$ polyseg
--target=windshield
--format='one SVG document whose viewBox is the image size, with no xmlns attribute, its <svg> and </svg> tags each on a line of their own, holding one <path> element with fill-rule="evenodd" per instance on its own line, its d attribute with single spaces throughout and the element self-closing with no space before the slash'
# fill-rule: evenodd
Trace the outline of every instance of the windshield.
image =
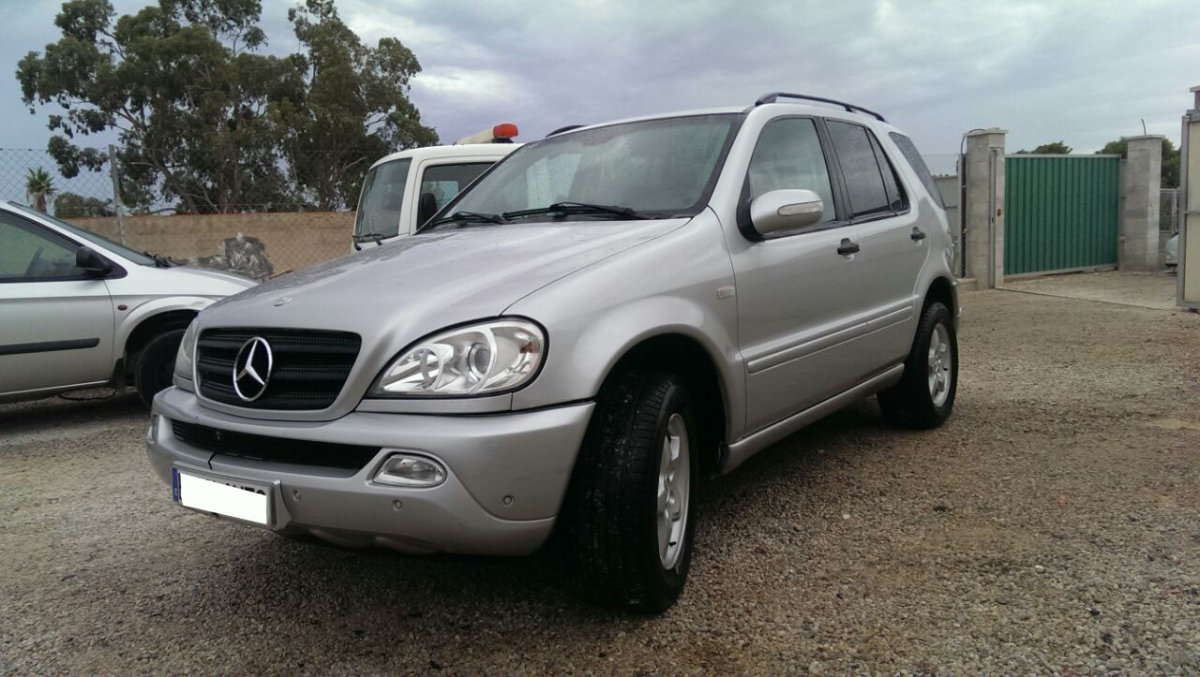
<svg viewBox="0 0 1200 677">
<path fill-rule="evenodd" d="M 18 203 L 9 201 L 9 205 L 27 214 L 49 222 L 67 231 L 77 237 L 99 246 L 136 264 L 151 266 L 158 265 L 153 257 L 138 252 L 104 237 L 67 222 Z"/>
<path fill-rule="evenodd" d="M 376 166 L 370 170 L 365 177 L 355 219 L 354 240 L 369 240 L 377 237 L 388 238 L 396 236 L 398 233 L 406 183 L 411 164 L 411 159 L 401 159 Z"/>
<path fill-rule="evenodd" d="M 616 211 L 595 209 L 552 210 L 550 206 L 568 203 L 622 208 L 645 219 L 696 214 L 705 204 L 738 116 L 728 114 L 660 119 L 614 125 L 565 134 L 525 146 L 508 157 L 451 205 L 446 214 L 502 215 L 509 220 L 521 220 L 552 213 L 556 219 L 581 218 L 585 219 L 621 217 Z M 530 209 L 541 214 L 513 214 Z"/>
</svg>

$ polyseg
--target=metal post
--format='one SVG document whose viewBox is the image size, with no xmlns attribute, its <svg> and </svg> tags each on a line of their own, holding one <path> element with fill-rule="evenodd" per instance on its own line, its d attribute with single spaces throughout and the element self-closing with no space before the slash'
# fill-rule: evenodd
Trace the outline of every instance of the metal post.
<svg viewBox="0 0 1200 677">
<path fill-rule="evenodd" d="M 958 217 L 959 245 L 960 245 L 958 270 L 956 272 L 959 278 L 967 277 L 967 261 L 968 247 L 966 234 L 967 230 L 966 198 L 967 194 L 966 183 L 966 176 L 967 166 L 965 150 L 962 150 L 958 156 L 956 163 L 956 169 L 959 181 L 959 198 Z M 965 146 L 966 138 L 964 134 L 962 146 Z"/>
<path fill-rule="evenodd" d="M 109 153 L 110 173 L 112 182 L 114 209 L 118 222 L 119 240 L 122 245 L 127 245 L 120 190 L 120 180 L 116 149 L 115 145 L 109 144 L 108 149 Z"/>
</svg>

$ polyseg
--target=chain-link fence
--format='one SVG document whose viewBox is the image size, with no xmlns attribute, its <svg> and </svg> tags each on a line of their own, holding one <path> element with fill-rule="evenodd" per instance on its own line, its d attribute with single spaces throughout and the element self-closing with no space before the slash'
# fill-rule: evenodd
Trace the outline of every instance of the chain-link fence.
<svg viewBox="0 0 1200 677">
<path fill-rule="evenodd" d="M 70 179 L 62 176 L 54 159 L 45 150 L 15 148 L 0 149 L 0 199 L 19 202 L 45 210 L 52 214 L 58 212 L 74 215 L 86 213 L 96 216 L 114 216 L 113 186 L 110 173 L 85 171 Z"/>
</svg>

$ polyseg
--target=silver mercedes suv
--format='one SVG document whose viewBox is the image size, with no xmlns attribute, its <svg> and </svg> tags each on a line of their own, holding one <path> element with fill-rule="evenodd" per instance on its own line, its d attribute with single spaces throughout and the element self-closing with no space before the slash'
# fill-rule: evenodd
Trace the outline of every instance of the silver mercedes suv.
<svg viewBox="0 0 1200 677">
<path fill-rule="evenodd" d="M 442 552 L 522 555 L 538 549 L 554 532 L 581 593 L 600 602 L 650 614 L 668 608 L 682 591 L 692 554 L 694 498 L 701 479 L 731 471 L 758 451 L 847 404 L 875 394 L 887 420 L 923 429 L 945 422 L 955 402 L 957 301 L 950 233 L 937 190 L 913 143 L 879 115 L 857 106 L 803 95 L 771 94 L 744 108 L 660 115 L 574 129 L 526 145 L 493 167 L 412 237 L 271 281 L 207 308 L 189 327 L 178 354 L 173 387 L 156 396 L 148 442 L 150 460 L 179 505 L 287 534 L 309 534 L 344 545 L 381 545 L 412 553 Z"/>
</svg>

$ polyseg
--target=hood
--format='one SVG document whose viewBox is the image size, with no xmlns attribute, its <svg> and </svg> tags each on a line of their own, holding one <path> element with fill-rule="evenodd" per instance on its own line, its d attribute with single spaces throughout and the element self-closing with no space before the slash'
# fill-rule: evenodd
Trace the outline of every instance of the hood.
<svg viewBox="0 0 1200 677">
<path fill-rule="evenodd" d="M 111 293 L 119 295 L 131 295 L 149 298 L 171 296 L 195 296 L 213 299 L 224 299 L 257 285 L 254 280 L 224 271 L 187 267 L 175 267 L 161 268 L 148 265 L 126 264 L 128 275 L 106 281 Z"/>
<path fill-rule="evenodd" d="M 256 285 L 257 281 L 248 277 L 233 272 L 189 266 L 180 266 L 166 269 L 171 271 L 175 274 L 187 274 L 205 280 L 213 280 L 229 284 L 242 289 L 246 289 Z"/>
<path fill-rule="evenodd" d="M 449 325 L 499 315 L 515 301 L 545 285 L 586 266 L 664 234 L 686 223 L 686 219 L 637 221 L 580 221 L 494 226 L 484 225 L 407 237 L 271 280 L 229 299 L 213 304 L 202 316 L 202 326 L 276 327 L 345 330 L 362 335 L 364 348 L 380 342 L 392 349 Z"/>
</svg>

